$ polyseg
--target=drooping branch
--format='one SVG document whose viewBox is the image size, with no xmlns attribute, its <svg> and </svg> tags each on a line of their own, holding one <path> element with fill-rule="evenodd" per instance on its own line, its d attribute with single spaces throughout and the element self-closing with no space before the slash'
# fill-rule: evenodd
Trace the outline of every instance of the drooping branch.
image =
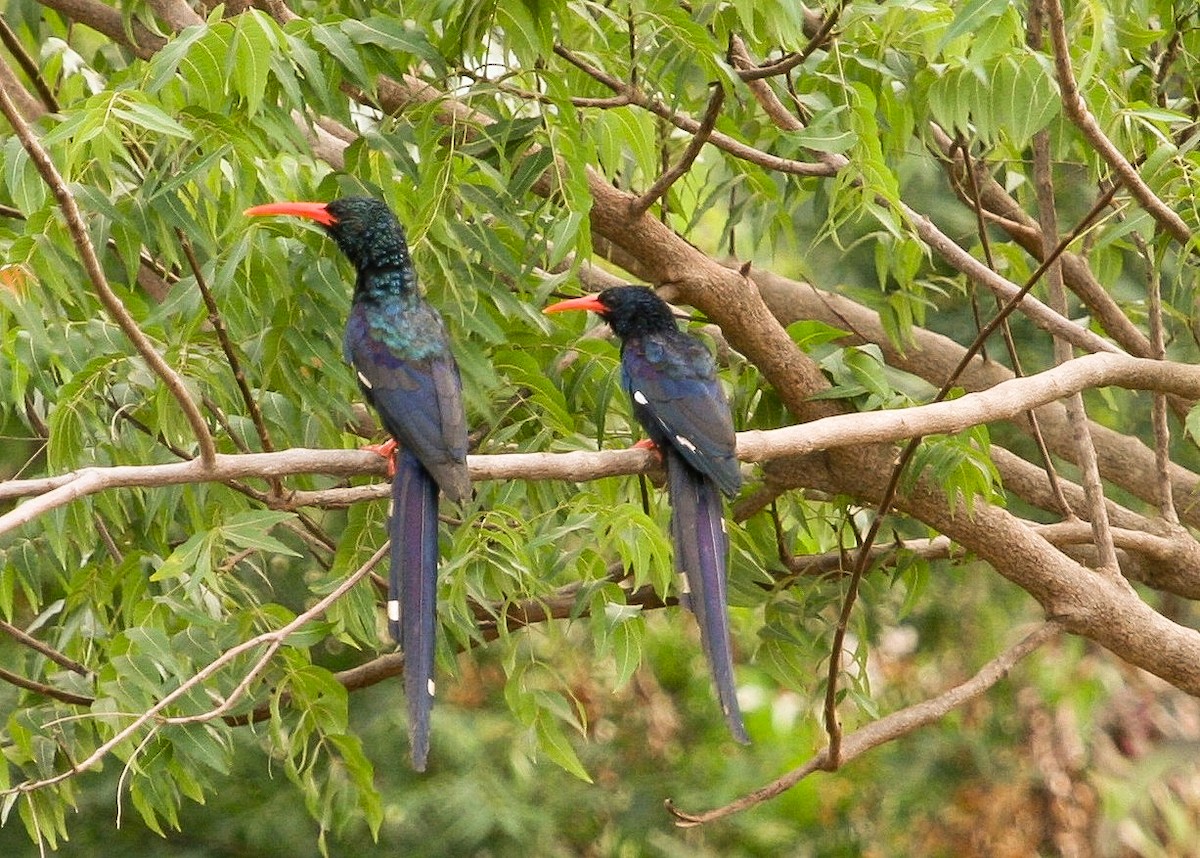
<svg viewBox="0 0 1200 858">
<path fill-rule="evenodd" d="M 843 763 L 854 760 L 871 750 L 939 720 L 955 709 L 980 696 L 1006 676 L 1015 665 L 1061 632 L 1061 627 L 1053 622 L 1047 622 L 1029 634 L 1018 643 L 985 665 L 970 679 L 931 699 L 887 715 L 844 737 L 842 748 Z M 727 805 L 704 812 L 689 812 L 676 808 L 669 798 L 665 805 L 680 827 L 694 827 L 721 819 L 758 805 L 787 791 L 811 774 L 829 768 L 828 751 L 822 750 L 804 764 L 772 782 Z"/>
<path fill-rule="evenodd" d="M 170 706 L 229 665 L 244 654 L 264 646 L 271 655 L 286 640 L 311 621 L 319 617 L 367 575 L 387 552 L 390 545 L 386 542 L 368 560 L 327 595 L 279 629 L 258 635 L 227 650 L 145 711 L 139 714 L 83 760 L 72 764 L 70 769 L 49 777 L 21 782 L 1 791 L 0 795 L 31 792 L 63 781 L 93 768 L 118 747 L 140 730 L 147 727 L 153 730 L 170 721 L 162 715 Z M 232 694 L 208 712 L 189 717 L 173 719 L 178 723 L 212 720 L 219 717 L 244 694 L 255 672 L 251 671 Z M 266 664 L 260 657 L 259 665 Z"/>
<path fill-rule="evenodd" d="M 194 434 L 200 451 L 200 459 L 206 466 L 211 465 L 216 454 L 215 444 L 204 418 L 182 379 L 157 351 L 151 341 L 139 327 L 119 296 L 110 287 L 73 194 L 49 156 L 4 89 L 0 87 L 0 107 L 26 152 L 55 197 L 66 220 L 68 229 L 79 253 L 82 263 L 101 302 L 137 351 L 161 380 L 178 403 Z"/>
</svg>

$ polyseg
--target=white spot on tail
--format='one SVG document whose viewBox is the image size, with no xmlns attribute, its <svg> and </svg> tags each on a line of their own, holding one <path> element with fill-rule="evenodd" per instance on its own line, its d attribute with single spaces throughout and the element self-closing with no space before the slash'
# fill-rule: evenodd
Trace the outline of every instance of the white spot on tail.
<svg viewBox="0 0 1200 858">
<path fill-rule="evenodd" d="M 632 395 L 633 398 L 636 403 L 642 405 L 647 405 L 648 401 L 645 395 L 641 391 L 635 390 Z"/>
<path fill-rule="evenodd" d="M 389 600 L 387 603 L 387 611 L 388 619 L 393 622 L 399 622 L 400 618 L 400 605 L 398 600 Z"/>
<path fill-rule="evenodd" d="M 364 388 L 371 390 L 373 386 L 367 377 L 360 371 L 357 374 L 358 379 Z"/>
<path fill-rule="evenodd" d="M 694 453 L 697 452 L 697 448 L 690 440 L 683 436 L 678 434 L 674 437 L 677 443 L 686 449 Z"/>
<path fill-rule="evenodd" d="M 435 696 L 435 682 L 432 678 L 428 680 L 428 693 L 431 697 Z"/>
</svg>

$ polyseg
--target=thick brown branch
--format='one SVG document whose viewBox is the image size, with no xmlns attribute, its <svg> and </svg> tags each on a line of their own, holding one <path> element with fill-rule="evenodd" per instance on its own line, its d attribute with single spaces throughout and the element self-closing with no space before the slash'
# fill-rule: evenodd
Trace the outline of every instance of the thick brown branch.
<svg viewBox="0 0 1200 858">
<path fill-rule="evenodd" d="M 151 32 L 134 18 L 128 28 L 121 12 L 96 0 L 38 0 L 42 5 L 59 12 L 68 19 L 88 26 L 116 42 L 127 47 L 140 59 L 149 59 L 167 43 L 165 39 Z"/>
</svg>

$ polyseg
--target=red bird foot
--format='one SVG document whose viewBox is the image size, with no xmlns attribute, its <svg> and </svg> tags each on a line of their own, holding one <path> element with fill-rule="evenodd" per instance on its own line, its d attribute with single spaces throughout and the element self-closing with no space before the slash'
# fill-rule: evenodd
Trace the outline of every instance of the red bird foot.
<svg viewBox="0 0 1200 858">
<path fill-rule="evenodd" d="M 649 439 L 642 439 L 632 445 L 631 449 L 642 449 L 651 451 L 657 454 L 661 461 L 661 453 L 653 440 Z"/>
<path fill-rule="evenodd" d="M 399 446 L 394 439 L 389 439 L 383 443 L 376 445 L 366 445 L 361 448 L 362 450 L 372 452 L 383 457 L 387 460 L 387 475 L 389 479 L 394 479 L 396 472 L 395 452 Z"/>
</svg>

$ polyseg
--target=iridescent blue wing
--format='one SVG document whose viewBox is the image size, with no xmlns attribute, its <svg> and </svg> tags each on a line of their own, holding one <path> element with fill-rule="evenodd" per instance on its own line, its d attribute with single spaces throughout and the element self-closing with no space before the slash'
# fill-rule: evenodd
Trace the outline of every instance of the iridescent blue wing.
<svg viewBox="0 0 1200 858">
<path fill-rule="evenodd" d="M 418 308 L 406 317 L 404 327 L 387 324 L 389 316 L 376 312 L 369 316 L 360 303 L 353 305 L 345 333 L 345 355 L 356 371 L 363 393 L 378 412 L 387 431 L 427 469 L 450 500 L 461 501 L 470 495 L 470 483 L 466 468 L 467 434 L 459 371 L 448 346 L 448 338 L 440 318 L 428 305 Z M 394 331 L 404 329 L 409 339 L 401 340 Z"/>
<path fill-rule="evenodd" d="M 741 478 L 735 455 L 735 433 L 727 399 L 717 379 L 712 355 L 700 340 L 680 330 L 627 338 L 622 347 L 622 383 L 632 401 L 635 415 L 657 446 L 670 445 L 693 467 L 710 478 L 729 496 L 740 490 Z"/>
</svg>

